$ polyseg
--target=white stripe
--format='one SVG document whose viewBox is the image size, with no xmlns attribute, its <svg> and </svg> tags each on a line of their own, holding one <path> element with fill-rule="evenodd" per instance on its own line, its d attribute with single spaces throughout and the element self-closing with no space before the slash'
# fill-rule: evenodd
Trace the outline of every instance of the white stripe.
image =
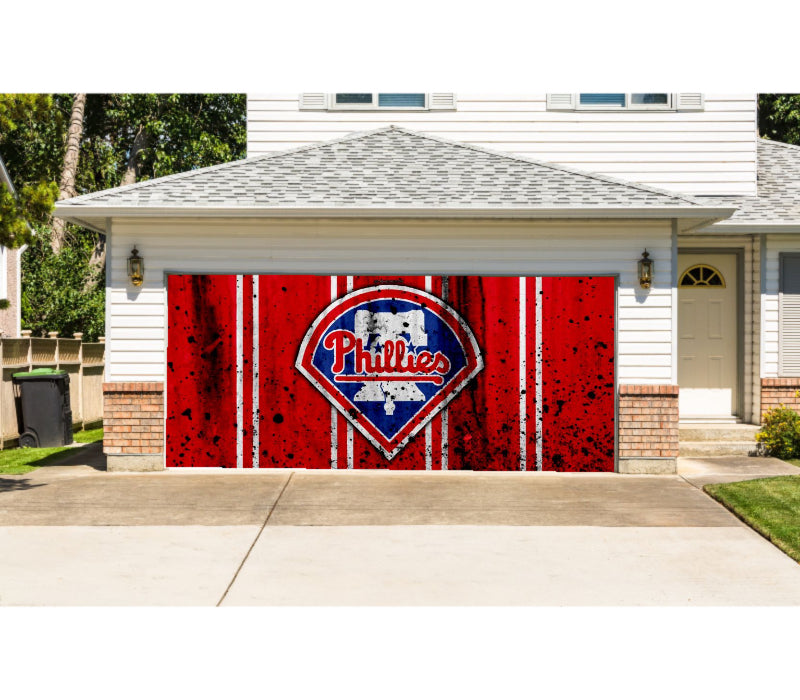
<svg viewBox="0 0 800 700">
<path fill-rule="evenodd" d="M 352 424 L 348 420 L 347 427 L 347 469 L 353 469 L 354 451 L 354 429 Z M 347 276 L 346 281 L 346 291 L 349 292 L 353 291 L 353 276 Z"/>
<path fill-rule="evenodd" d="M 428 422 L 425 427 L 425 466 L 426 470 L 432 470 L 433 435 L 433 426 L 431 422 Z M 432 276 L 425 276 L 425 291 L 431 293 L 432 291 Z"/>
<path fill-rule="evenodd" d="M 243 467 L 243 383 L 243 275 L 236 275 L 236 423 L 237 427 L 236 440 L 236 467 L 240 469 Z"/>
<path fill-rule="evenodd" d="M 331 452 L 330 457 L 332 469 L 338 469 L 338 429 L 337 412 L 335 408 L 331 407 Z M 338 277 L 331 275 L 331 285 L 330 289 L 331 301 L 335 301 L 338 295 Z"/>
<path fill-rule="evenodd" d="M 253 320 L 252 324 L 253 330 L 252 381 L 252 434 L 253 438 L 252 457 L 252 467 L 258 470 L 260 459 L 260 447 L 259 380 L 259 275 L 253 275 L 253 297 L 252 301 L 253 313 Z"/>
<path fill-rule="evenodd" d="M 535 335 L 536 391 L 535 395 L 536 407 L 536 469 L 542 471 L 542 419 L 543 415 L 542 398 L 542 373 L 543 367 L 542 344 L 542 277 L 536 277 L 536 318 Z"/>
<path fill-rule="evenodd" d="M 520 470 L 525 471 L 527 467 L 527 425 L 526 414 L 527 360 L 527 334 L 526 313 L 527 309 L 526 292 L 527 277 L 519 277 L 519 284 L 519 434 Z"/>
<path fill-rule="evenodd" d="M 441 418 L 441 470 L 448 470 L 449 455 L 448 414 L 449 409 L 446 407 L 440 412 Z M 442 284 L 441 299 L 446 302 L 449 292 L 449 277 L 442 277 Z"/>
</svg>

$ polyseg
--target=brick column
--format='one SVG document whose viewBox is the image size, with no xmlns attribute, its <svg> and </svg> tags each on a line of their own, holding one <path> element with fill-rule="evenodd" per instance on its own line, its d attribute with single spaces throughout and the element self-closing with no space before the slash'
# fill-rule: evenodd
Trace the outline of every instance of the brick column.
<svg viewBox="0 0 800 700">
<path fill-rule="evenodd" d="M 103 384 L 104 402 L 104 451 L 107 456 L 107 471 L 155 471 L 164 469 L 164 382 L 110 382 Z"/>
<path fill-rule="evenodd" d="M 784 377 L 780 378 L 761 378 L 761 412 L 759 418 L 762 419 L 765 412 L 782 404 L 796 411 L 800 411 L 800 399 L 797 394 L 800 392 L 800 377 L 795 377 L 787 378 Z"/>
<path fill-rule="evenodd" d="M 678 403 L 679 387 L 674 385 L 655 385 L 629 384 L 619 386 L 619 426 L 618 449 L 619 472 L 624 473 L 652 473 L 657 474 L 676 473 L 679 437 L 678 428 Z"/>
</svg>

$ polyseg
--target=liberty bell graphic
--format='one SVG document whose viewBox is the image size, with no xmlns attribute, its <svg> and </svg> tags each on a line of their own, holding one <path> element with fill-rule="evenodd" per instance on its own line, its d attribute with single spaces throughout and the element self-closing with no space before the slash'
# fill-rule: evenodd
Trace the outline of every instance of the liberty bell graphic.
<svg viewBox="0 0 800 700">
<path fill-rule="evenodd" d="M 424 315 L 422 310 L 392 313 L 388 312 L 374 312 L 360 310 L 355 313 L 354 329 L 356 338 L 363 340 L 363 346 L 374 358 L 381 352 L 388 341 L 395 343 L 400 340 L 404 341 L 412 352 L 428 345 L 428 340 L 424 325 Z M 385 415 L 394 415 L 395 403 L 408 401 L 421 402 L 427 400 L 414 381 L 372 381 L 366 380 L 355 396 L 353 401 L 383 402 Z"/>
</svg>

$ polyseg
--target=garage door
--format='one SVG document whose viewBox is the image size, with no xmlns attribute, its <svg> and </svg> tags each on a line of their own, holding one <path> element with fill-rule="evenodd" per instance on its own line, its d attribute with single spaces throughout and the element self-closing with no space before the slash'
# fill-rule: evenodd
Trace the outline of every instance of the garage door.
<svg viewBox="0 0 800 700">
<path fill-rule="evenodd" d="M 384 469 L 614 471 L 615 279 L 610 277 L 481 277 L 258 275 L 171 275 L 168 281 L 167 415 L 166 419 L 167 467 Z"/>
</svg>

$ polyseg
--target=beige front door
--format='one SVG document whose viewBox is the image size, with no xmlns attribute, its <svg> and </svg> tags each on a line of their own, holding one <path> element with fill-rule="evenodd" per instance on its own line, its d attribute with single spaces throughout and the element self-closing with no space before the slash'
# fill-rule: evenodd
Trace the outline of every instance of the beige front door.
<svg viewBox="0 0 800 700">
<path fill-rule="evenodd" d="M 732 253 L 704 253 L 687 251 L 678 255 L 678 318 L 679 338 L 678 343 L 679 365 L 678 377 L 680 389 L 679 408 L 681 419 L 734 420 L 738 409 L 738 367 L 737 256 Z"/>
</svg>

